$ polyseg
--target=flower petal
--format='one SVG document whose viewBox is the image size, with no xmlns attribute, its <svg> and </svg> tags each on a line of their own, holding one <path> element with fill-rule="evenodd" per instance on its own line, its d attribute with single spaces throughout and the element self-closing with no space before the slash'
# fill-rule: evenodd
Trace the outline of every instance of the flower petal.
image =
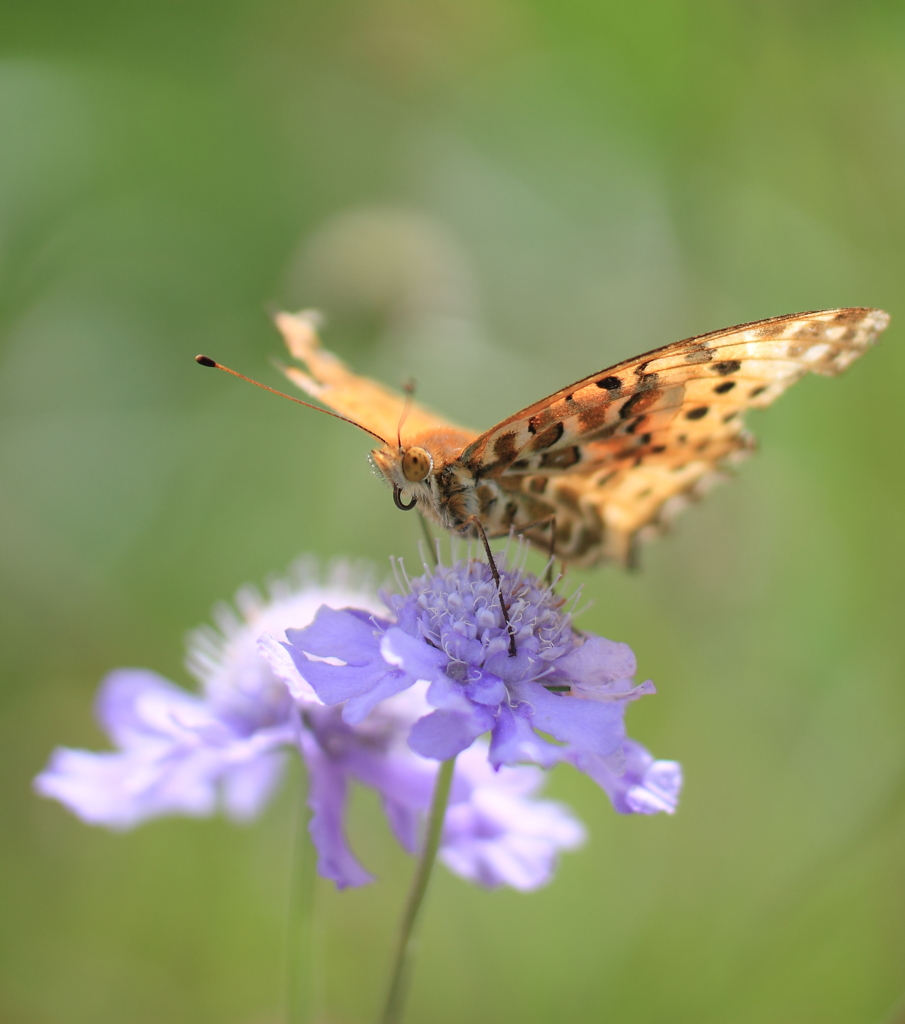
<svg viewBox="0 0 905 1024">
<path fill-rule="evenodd" d="M 207 750 L 192 752 L 180 751 L 181 756 L 168 757 L 155 750 L 138 750 L 127 753 L 96 753 L 59 747 L 53 754 L 47 767 L 34 781 L 35 790 L 41 795 L 58 800 L 85 822 L 117 829 L 127 829 L 157 816 L 176 813 L 193 816 L 207 816 L 215 811 L 217 794 L 213 779 L 222 768 L 222 761 Z"/>
<path fill-rule="evenodd" d="M 456 766 L 456 779 L 473 787 L 466 798 L 451 803 L 445 820 L 439 857 L 449 868 L 468 880 L 489 888 L 505 884 L 523 891 L 534 889 L 550 880 L 555 869 L 559 851 L 578 847 L 585 839 L 585 830 L 564 806 L 553 802 L 527 798 L 540 784 L 542 776 L 538 769 L 528 767 L 504 768 L 497 772 L 490 768 L 480 744 L 461 754 Z"/>
<path fill-rule="evenodd" d="M 223 727 L 201 698 L 184 690 L 151 670 L 126 668 L 110 672 L 102 682 L 96 701 L 96 711 L 99 720 L 116 745 L 124 749 L 152 738 L 175 740 L 191 735 L 194 739 L 200 731 L 224 733 Z"/>
<path fill-rule="evenodd" d="M 273 794 L 282 779 L 285 766 L 285 756 L 281 751 L 262 754 L 230 769 L 224 774 L 222 782 L 223 804 L 227 815 L 235 821 L 246 822 L 256 818 Z"/>
<path fill-rule="evenodd" d="M 414 680 L 404 672 L 394 670 L 388 672 L 378 679 L 368 691 L 359 696 L 348 699 L 344 705 L 342 713 L 344 720 L 352 726 L 361 723 L 379 703 L 410 687 Z"/>
<path fill-rule="evenodd" d="M 556 739 L 583 754 L 591 754 L 606 758 L 620 749 L 625 735 L 623 719 L 624 703 L 587 701 L 551 693 L 538 683 L 520 683 L 511 688 L 514 697 L 525 702 L 530 711 L 533 728 L 549 733 Z"/>
<path fill-rule="evenodd" d="M 380 654 L 380 642 L 372 625 L 347 610 L 338 611 L 322 605 L 313 623 L 304 629 L 287 629 L 285 647 L 291 656 L 298 672 L 325 704 L 332 705 L 365 694 L 381 681 L 391 670 Z M 338 665 L 318 660 L 311 660 L 308 655 L 319 658 L 341 659 L 345 664 Z"/>
<path fill-rule="evenodd" d="M 492 714 L 477 706 L 473 706 L 470 713 L 440 709 L 418 720 L 412 728 L 409 738 L 409 745 L 412 750 L 424 757 L 440 760 L 447 760 L 469 747 L 477 737 L 492 728 L 494 721 Z"/>
<path fill-rule="evenodd" d="M 448 661 L 447 654 L 433 647 L 422 639 L 411 636 L 397 627 L 390 627 L 380 640 L 380 652 L 386 662 L 403 671 L 415 680 L 422 679 L 431 681 L 443 676 L 443 671 Z"/>
<path fill-rule="evenodd" d="M 465 687 L 465 691 L 469 699 L 477 703 L 491 707 L 496 707 L 508 700 L 508 692 L 502 679 L 492 673 L 481 671 L 474 680 L 470 680 Z"/>
<path fill-rule="evenodd" d="M 295 700 L 306 702 L 323 703 L 317 695 L 311 685 L 301 674 L 296 667 L 292 656 L 286 645 L 267 632 L 258 637 L 257 650 L 262 659 L 267 662 L 274 676 L 284 682 Z"/>
<path fill-rule="evenodd" d="M 672 814 L 676 809 L 683 779 L 681 767 L 677 762 L 657 760 L 639 743 L 628 738 L 624 743 L 625 767 L 621 774 L 615 774 L 600 762 L 588 765 L 586 769 L 591 776 L 608 794 L 615 809 L 621 813 L 633 813 L 650 814 L 661 812 Z"/>
<path fill-rule="evenodd" d="M 499 708 L 496 722 L 492 735 L 489 756 L 490 762 L 496 769 L 503 765 L 514 765 L 527 762 L 539 765 L 544 768 L 549 768 L 564 758 L 564 751 L 535 734 L 530 718 L 530 710 L 525 704 L 514 708 L 506 704 Z"/>
<path fill-rule="evenodd" d="M 587 686 L 611 683 L 617 680 L 630 680 L 635 674 L 637 669 L 635 656 L 629 645 L 593 635 L 587 637 L 584 642 L 556 662 L 557 674 L 563 674 Z"/>
<path fill-rule="evenodd" d="M 311 735 L 303 732 L 301 742 L 309 774 L 308 804 L 312 812 L 309 828 L 312 841 L 318 853 L 318 873 L 334 882 L 339 889 L 364 885 L 374 880 L 361 865 L 349 849 L 345 836 L 343 824 L 347 794 L 346 775 L 341 766 L 324 753 Z"/>
</svg>

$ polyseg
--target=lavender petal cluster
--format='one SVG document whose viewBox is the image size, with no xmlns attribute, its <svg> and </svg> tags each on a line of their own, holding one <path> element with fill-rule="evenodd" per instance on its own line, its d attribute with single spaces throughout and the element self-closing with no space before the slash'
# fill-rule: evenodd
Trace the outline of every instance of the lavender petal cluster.
<svg viewBox="0 0 905 1024">
<path fill-rule="evenodd" d="M 616 810 L 625 813 L 673 812 L 683 781 L 677 762 L 656 760 L 639 744 L 627 737 L 623 719 L 628 703 L 656 691 L 650 681 L 635 685 L 636 660 L 629 646 L 574 630 L 569 606 L 555 591 L 521 569 L 500 568 L 500 590 L 487 563 L 471 559 L 432 569 L 406 582 L 402 594 L 384 595 L 389 617 L 357 609 L 321 608 L 309 626 L 287 630 L 285 640 L 271 643 L 270 652 L 296 698 L 313 692 L 326 705 L 342 707 L 342 719 L 354 727 L 384 701 L 417 685 L 424 686 L 430 710 L 415 721 L 408 738 L 410 749 L 425 758 L 444 760 L 460 755 L 480 737 L 489 733 L 488 760 L 495 769 L 529 763 L 546 768 L 565 760 L 587 774 L 607 792 Z M 500 592 L 508 610 L 508 624 L 500 606 Z"/>
<path fill-rule="evenodd" d="M 35 782 L 36 791 L 61 802 L 86 822 L 123 830 L 164 814 L 209 815 L 221 808 L 236 821 L 257 816 L 280 783 L 288 754 L 300 752 L 308 771 L 311 836 L 318 853 L 318 871 L 341 887 L 361 885 L 372 879 L 348 846 L 345 824 L 349 783 L 356 782 L 377 790 L 394 834 L 405 848 L 414 852 L 433 789 L 438 763 L 415 752 L 406 742 L 413 724 L 430 712 L 423 683 L 377 703 L 350 721 L 343 707 L 327 705 L 298 675 L 283 645 L 291 628 L 305 628 L 320 611 L 355 605 L 354 620 L 367 622 L 382 609 L 372 589 L 349 567 L 338 567 L 323 585 L 312 562 L 299 563 L 291 580 L 274 582 L 267 600 L 249 588 L 238 593 L 235 610 L 225 605 L 216 611 L 217 628 L 204 627 L 190 636 L 187 666 L 201 686 L 194 694 L 145 669 L 119 669 L 103 680 L 96 712 L 115 749 L 106 753 L 59 748 Z M 581 845 L 584 829 L 564 806 L 536 798 L 543 774 L 527 765 L 497 773 L 488 767 L 486 750 L 477 745 L 458 759 L 439 857 L 453 872 L 482 885 L 532 889 L 550 880 L 560 851 Z"/>
</svg>

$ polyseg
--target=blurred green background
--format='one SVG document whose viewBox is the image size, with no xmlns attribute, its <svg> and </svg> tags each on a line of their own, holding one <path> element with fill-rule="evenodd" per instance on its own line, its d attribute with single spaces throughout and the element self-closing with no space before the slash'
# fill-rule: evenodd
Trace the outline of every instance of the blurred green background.
<svg viewBox="0 0 905 1024">
<path fill-rule="evenodd" d="M 883 343 L 840 380 L 808 379 L 754 423 L 762 451 L 645 553 L 641 573 L 577 572 L 593 605 L 580 623 L 633 645 L 660 694 L 630 709 L 631 734 L 687 768 L 686 794 L 675 818 L 620 819 L 590 780 L 560 768 L 548 790 L 578 809 L 592 837 L 536 895 L 477 891 L 441 869 L 432 891 L 409 1021 L 820 1024 L 884 1021 L 905 987 L 905 788 L 902 561 L 905 208 L 905 7 L 898 2 L 518 0 L 158 0 L 154 4 L 103 0 L 4 2 L 0 48 L 0 558 L 2 562 L 2 1020 L 24 1024 L 274 1024 L 279 1021 L 293 779 L 259 824 L 165 820 L 121 836 L 85 826 L 29 789 L 54 745 L 103 747 L 90 707 L 99 678 L 114 665 L 146 665 L 185 683 L 181 638 L 244 581 L 259 581 L 301 553 L 415 559 L 418 530 L 367 468 L 368 440 L 351 429 L 194 366 L 198 350 L 278 387 L 279 340 L 264 312 L 269 303 L 325 310 L 327 342 L 361 370 L 394 384 L 414 376 L 422 400 L 482 430 L 546 392 L 636 352 L 729 324 L 810 308 L 877 304 L 894 314 Z M 411 868 L 366 794 L 354 804 L 353 842 L 380 884 L 340 896 L 322 888 L 323 994 L 333 1024 L 369 1022 L 382 995 L 390 943 Z"/>
</svg>

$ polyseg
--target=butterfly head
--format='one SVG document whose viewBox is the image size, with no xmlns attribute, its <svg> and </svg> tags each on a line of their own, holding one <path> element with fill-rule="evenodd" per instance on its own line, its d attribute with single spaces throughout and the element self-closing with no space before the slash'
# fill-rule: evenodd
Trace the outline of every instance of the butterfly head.
<svg viewBox="0 0 905 1024">
<path fill-rule="evenodd" d="M 459 463 L 459 458 L 470 443 L 474 441 L 474 434 L 449 425 L 439 425 L 404 436 L 395 444 L 389 443 L 370 452 L 370 460 L 375 470 L 392 487 L 396 506 L 405 511 L 416 507 L 431 520 L 448 529 L 457 529 L 479 509 L 471 471 Z"/>
<path fill-rule="evenodd" d="M 387 445 L 371 452 L 371 463 L 393 488 L 395 505 L 402 510 L 410 510 L 415 507 L 419 499 L 428 504 L 432 504 L 431 478 L 434 468 L 434 457 L 427 448 L 417 445 Z M 403 490 L 410 494 L 410 500 L 407 504 L 402 498 Z"/>
</svg>

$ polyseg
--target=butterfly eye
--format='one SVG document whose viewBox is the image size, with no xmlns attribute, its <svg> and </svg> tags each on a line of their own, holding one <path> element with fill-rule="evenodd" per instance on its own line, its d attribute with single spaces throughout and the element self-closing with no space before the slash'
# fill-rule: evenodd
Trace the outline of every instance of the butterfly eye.
<svg viewBox="0 0 905 1024">
<path fill-rule="evenodd" d="M 433 468 L 433 461 L 431 455 L 424 449 L 416 446 L 408 449 L 402 457 L 402 470 L 406 480 L 413 483 L 423 481 Z"/>
</svg>

